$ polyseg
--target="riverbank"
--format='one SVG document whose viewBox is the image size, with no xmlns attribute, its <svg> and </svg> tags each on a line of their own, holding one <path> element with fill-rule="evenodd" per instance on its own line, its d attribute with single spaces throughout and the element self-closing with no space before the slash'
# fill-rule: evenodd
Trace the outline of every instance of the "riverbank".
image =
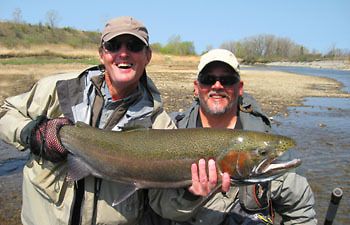
<svg viewBox="0 0 350 225">
<path fill-rule="evenodd" d="M 350 70 L 350 60 L 324 60 L 326 61 L 322 61 L 302 62 L 276 62 L 268 63 L 265 65 L 270 66 L 285 66 L 302 67 L 306 67 L 323 69 L 327 69 L 346 70 Z"/>
</svg>

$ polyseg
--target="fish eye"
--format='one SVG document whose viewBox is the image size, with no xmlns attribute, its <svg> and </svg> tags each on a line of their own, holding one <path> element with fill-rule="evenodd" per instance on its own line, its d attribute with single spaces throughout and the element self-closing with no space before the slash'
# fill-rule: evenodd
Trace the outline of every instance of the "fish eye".
<svg viewBox="0 0 350 225">
<path fill-rule="evenodd" d="M 267 149 L 263 148 L 259 148 L 258 150 L 257 148 L 258 153 L 260 154 L 258 155 L 265 156 L 266 156 L 268 152 Z"/>
</svg>

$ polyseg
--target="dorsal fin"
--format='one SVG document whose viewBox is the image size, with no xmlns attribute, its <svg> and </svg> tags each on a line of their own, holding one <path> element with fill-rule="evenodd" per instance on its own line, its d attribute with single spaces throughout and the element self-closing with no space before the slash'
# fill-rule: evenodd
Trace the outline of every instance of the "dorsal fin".
<svg viewBox="0 0 350 225">
<path fill-rule="evenodd" d="M 148 128 L 147 128 L 140 126 L 132 126 L 128 127 L 123 127 L 120 129 L 124 132 L 139 131 L 146 131 L 150 129 Z"/>
<path fill-rule="evenodd" d="M 75 124 L 76 127 L 84 128 L 85 127 L 91 127 L 89 128 L 93 127 L 83 122 L 79 121 L 78 120 Z"/>
</svg>

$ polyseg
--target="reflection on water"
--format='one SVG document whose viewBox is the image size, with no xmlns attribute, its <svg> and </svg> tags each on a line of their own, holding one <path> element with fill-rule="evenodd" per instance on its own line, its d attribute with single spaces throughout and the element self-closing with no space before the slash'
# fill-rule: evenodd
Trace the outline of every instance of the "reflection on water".
<svg viewBox="0 0 350 225">
<path fill-rule="evenodd" d="M 316 210 L 319 223 L 323 223 L 329 203 L 331 192 L 335 187 L 339 187 L 343 189 L 344 194 L 339 207 L 334 224 L 350 224 L 350 199 L 348 196 L 350 192 L 350 99 L 340 98 L 307 98 L 304 107 L 298 107 L 290 108 L 290 115 L 286 118 L 276 117 L 276 121 L 279 121 L 278 125 L 273 125 L 276 132 L 292 137 L 297 141 L 299 154 L 303 161 L 300 170 L 307 178 L 315 194 L 316 206 Z"/>
</svg>

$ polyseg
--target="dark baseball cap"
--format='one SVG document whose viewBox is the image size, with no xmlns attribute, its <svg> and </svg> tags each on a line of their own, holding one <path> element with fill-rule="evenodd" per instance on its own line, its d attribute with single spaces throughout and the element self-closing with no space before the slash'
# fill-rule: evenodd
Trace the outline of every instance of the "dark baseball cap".
<svg viewBox="0 0 350 225">
<path fill-rule="evenodd" d="M 149 46 L 149 38 L 147 28 L 139 21 L 132 17 L 128 16 L 123 16 L 116 18 L 112 19 L 107 22 L 101 36 L 101 43 L 106 42 L 120 35 L 127 34 L 133 35 L 134 36 L 138 38 L 142 41 L 148 46 Z"/>
</svg>

